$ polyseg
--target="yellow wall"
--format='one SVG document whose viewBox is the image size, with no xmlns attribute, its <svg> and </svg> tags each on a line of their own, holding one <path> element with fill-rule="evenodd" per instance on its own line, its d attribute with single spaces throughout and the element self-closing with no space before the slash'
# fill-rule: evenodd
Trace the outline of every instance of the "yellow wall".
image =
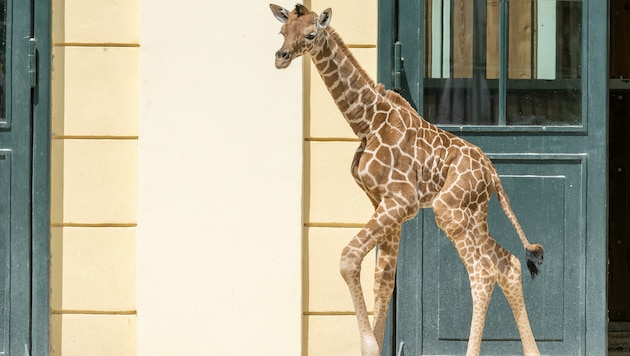
<svg viewBox="0 0 630 356">
<path fill-rule="evenodd" d="M 135 248 L 137 213 L 137 143 L 139 36 L 139 0 L 111 1 L 87 0 L 53 0 L 53 22 L 52 159 L 51 326 L 52 355 L 134 355 L 136 348 L 136 299 Z"/>
<path fill-rule="evenodd" d="M 274 67 L 274 53 L 281 47 L 280 25 L 272 15 L 267 3 L 255 0 L 227 1 L 188 0 L 180 1 L 143 0 L 141 21 L 140 110 L 138 157 L 139 181 L 137 265 L 138 350 L 140 355 L 279 355 L 294 356 L 300 354 L 301 290 L 302 79 L 301 64 L 298 60 L 289 69 L 280 71 Z"/>
<path fill-rule="evenodd" d="M 340 113 L 313 65 L 307 61 L 305 68 L 307 80 L 305 84 L 305 146 L 305 207 L 303 303 L 303 355 L 357 355 L 360 351 L 358 329 L 350 295 L 338 269 L 341 250 L 373 213 L 370 202 L 351 177 L 350 164 L 359 142 Z M 377 1 L 332 1 L 312 0 L 309 8 L 318 13 L 331 6 L 333 13 L 331 25 L 337 30 L 365 70 L 376 80 Z M 372 284 L 375 258 L 373 252 L 366 257 L 363 266 L 362 281 L 369 311 L 373 309 Z"/>
<path fill-rule="evenodd" d="M 53 0 L 53 20 L 52 247 L 52 355 L 62 355 L 355 355 L 359 349 L 357 329 L 350 297 L 338 272 L 339 251 L 371 214 L 371 206 L 349 175 L 349 163 L 358 144 L 309 61 L 296 60 L 288 70 L 278 71 L 273 67 L 273 54 L 281 46 L 280 26 L 264 3 L 253 0 L 217 3 L 199 0 L 188 0 L 172 3 L 155 0 Z M 317 12 L 332 6 L 334 26 L 369 73 L 376 77 L 376 2 L 317 2 L 305 3 Z M 372 308 L 371 284 L 374 255 L 366 257 L 364 280 L 368 306 Z"/>
</svg>

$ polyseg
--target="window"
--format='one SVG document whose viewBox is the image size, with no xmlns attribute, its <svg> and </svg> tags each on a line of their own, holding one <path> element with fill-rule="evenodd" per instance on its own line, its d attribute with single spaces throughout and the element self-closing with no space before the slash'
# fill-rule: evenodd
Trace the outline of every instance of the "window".
<svg viewBox="0 0 630 356">
<path fill-rule="evenodd" d="M 582 125 L 582 2 L 572 0 L 425 0 L 424 33 L 424 56 L 423 105 L 425 118 L 434 123 L 446 125 L 538 125 L 547 126 Z"/>
</svg>

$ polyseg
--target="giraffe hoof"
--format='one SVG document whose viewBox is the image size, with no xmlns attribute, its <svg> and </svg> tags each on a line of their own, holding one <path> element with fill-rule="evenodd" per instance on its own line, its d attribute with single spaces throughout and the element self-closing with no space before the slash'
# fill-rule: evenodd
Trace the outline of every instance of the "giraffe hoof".
<svg viewBox="0 0 630 356">
<path fill-rule="evenodd" d="M 373 338 L 364 338 L 363 337 L 361 351 L 362 349 L 362 356 L 380 356 L 380 352 L 379 347 L 375 339 Z"/>
</svg>

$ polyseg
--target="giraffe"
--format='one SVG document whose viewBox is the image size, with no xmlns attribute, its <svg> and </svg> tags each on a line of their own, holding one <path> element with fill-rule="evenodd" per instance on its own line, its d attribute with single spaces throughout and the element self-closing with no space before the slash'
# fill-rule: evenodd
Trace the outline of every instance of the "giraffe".
<svg viewBox="0 0 630 356">
<path fill-rule="evenodd" d="M 525 355 L 540 355 L 529 322 L 522 292 L 521 269 L 519 259 L 498 244 L 487 229 L 488 204 L 493 192 L 497 194 L 501 207 L 516 230 L 526 251 L 527 266 L 533 279 L 537 274 L 545 252 L 541 245 L 529 243 L 512 209 L 497 172 L 489 159 L 480 148 L 427 122 L 398 94 L 373 81 L 361 67 L 335 30 L 330 26 L 332 10 L 327 8 L 319 15 L 298 3 L 292 11 L 270 3 L 273 16 L 283 24 L 280 32 L 284 37 L 284 43 L 275 55 L 275 66 L 279 69 L 288 67 L 292 60 L 308 53 L 339 109 L 360 141 L 351 165 L 352 176 L 369 198 L 374 207 L 374 215 L 342 251 L 339 270 L 349 289 L 358 321 L 362 356 L 379 355 L 382 349 L 387 308 L 393 292 L 402 223 L 416 216 L 420 208 L 432 208 L 438 225 L 456 248 L 469 276 L 473 307 L 467 355 L 479 355 L 487 309 L 495 283 L 500 285 L 513 311 Z M 372 324 L 370 323 L 360 280 L 361 263 L 365 256 L 378 245 L 374 284 L 375 305 Z"/>
</svg>

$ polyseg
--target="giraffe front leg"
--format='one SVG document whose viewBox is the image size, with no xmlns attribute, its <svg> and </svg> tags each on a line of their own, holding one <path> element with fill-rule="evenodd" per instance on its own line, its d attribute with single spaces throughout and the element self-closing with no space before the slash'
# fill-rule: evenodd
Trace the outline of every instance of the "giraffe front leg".
<svg viewBox="0 0 630 356">
<path fill-rule="evenodd" d="M 398 251 L 399 247 L 400 231 L 396 231 L 385 241 L 378 246 L 378 254 L 375 272 L 375 276 L 374 293 L 375 297 L 374 314 L 374 334 L 378 344 L 382 350 L 388 307 L 393 293 L 395 285 L 395 277 Z"/>
<path fill-rule="evenodd" d="M 379 356 L 382 348 L 383 335 L 388 303 L 392 293 L 393 288 L 398 247 L 402 222 L 406 220 L 415 211 L 406 208 L 401 204 L 392 199 L 384 199 L 379 203 L 375 213 L 372 218 L 366 225 L 350 242 L 343 250 L 340 265 L 341 273 L 349 288 L 355 309 L 360 331 L 362 356 Z M 361 263 L 368 252 L 374 248 L 379 243 L 379 259 L 375 273 L 375 289 L 376 293 L 375 318 L 374 330 L 370 325 L 366 305 L 360 282 Z"/>
<path fill-rule="evenodd" d="M 347 246 L 343 249 L 340 264 L 340 271 L 349 289 L 354 307 L 359 328 L 362 356 L 378 356 L 380 350 L 369 321 L 367 309 L 360 280 L 361 264 L 366 254 L 376 246 L 376 240 L 371 237 L 364 228 L 358 235 L 353 238 Z"/>
</svg>

